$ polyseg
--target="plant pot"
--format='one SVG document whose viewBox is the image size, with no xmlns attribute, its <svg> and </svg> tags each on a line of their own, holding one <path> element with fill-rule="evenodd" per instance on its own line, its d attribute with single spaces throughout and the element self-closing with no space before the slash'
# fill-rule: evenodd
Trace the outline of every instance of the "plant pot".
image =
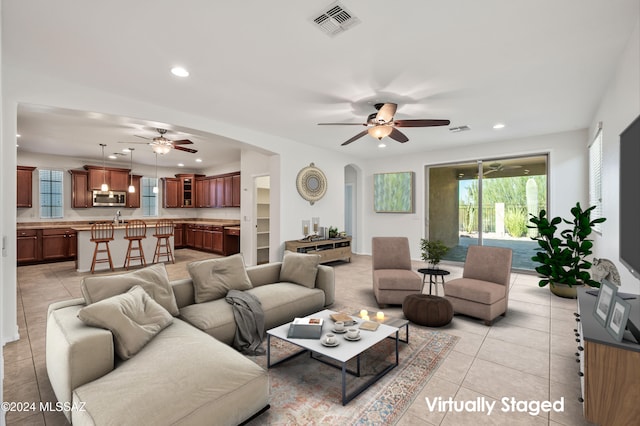
<svg viewBox="0 0 640 426">
<path fill-rule="evenodd" d="M 560 283 L 553 283 L 549 284 L 551 292 L 557 296 L 565 298 L 570 298 L 574 299 L 577 298 L 577 288 L 582 287 L 584 284 L 572 285 L 571 287 L 566 284 Z"/>
</svg>

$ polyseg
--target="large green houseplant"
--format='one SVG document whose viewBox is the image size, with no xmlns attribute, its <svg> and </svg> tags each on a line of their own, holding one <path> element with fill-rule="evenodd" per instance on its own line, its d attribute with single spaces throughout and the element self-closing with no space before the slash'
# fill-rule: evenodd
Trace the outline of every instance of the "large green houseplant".
<svg viewBox="0 0 640 426">
<path fill-rule="evenodd" d="M 538 235 L 530 239 L 538 241 L 539 249 L 531 259 L 540 264 L 534 269 L 543 277 L 539 282 L 540 288 L 550 284 L 553 293 L 566 297 L 575 297 L 575 286 L 584 285 L 599 287 L 600 283 L 592 279 L 589 271 L 592 265 L 586 258 L 592 253 L 593 242 L 589 237 L 593 230 L 594 225 L 606 221 L 605 217 L 591 220 L 591 213 L 595 206 L 583 210 L 578 202 L 575 207 L 570 210 L 572 216 L 571 220 L 555 217 L 551 219 L 547 218 L 545 210 L 541 210 L 538 216 L 532 214 L 529 221 L 534 225 L 528 225 L 529 228 L 537 229 Z M 558 233 L 558 225 L 563 222 L 571 226 Z M 570 290 L 566 292 L 561 289 L 567 286 Z"/>
<path fill-rule="evenodd" d="M 421 251 L 421 256 L 422 260 L 428 262 L 429 266 L 433 269 L 437 269 L 439 263 L 441 259 L 448 251 L 448 247 L 440 240 L 429 240 L 423 238 L 420 245 Z"/>
</svg>

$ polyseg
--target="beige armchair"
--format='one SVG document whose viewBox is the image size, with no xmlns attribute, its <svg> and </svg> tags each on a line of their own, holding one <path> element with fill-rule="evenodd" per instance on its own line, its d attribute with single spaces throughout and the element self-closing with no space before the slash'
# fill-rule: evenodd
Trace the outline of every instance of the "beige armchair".
<svg viewBox="0 0 640 426">
<path fill-rule="evenodd" d="M 375 298 L 380 306 L 388 304 L 401 305 L 405 297 L 411 294 L 422 293 L 422 280 L 418 274 L 412 270 L 409 245 L 407 237 L 373 237 L 372 242 L 372 255 L 373 287 Z"/>
<path fill-rule="evenodd" d="M 512 259 L 512 249 L 486 246 L 469 246 L 463 272 L 463 278 L 450 280 L 445 287 L 445 297 L 451 302 L 454 312 L 483 319 L 486 325 L 491 325 L 494 319 L 501 315 L 505 316 L 507 311 Z"/>
</svg>

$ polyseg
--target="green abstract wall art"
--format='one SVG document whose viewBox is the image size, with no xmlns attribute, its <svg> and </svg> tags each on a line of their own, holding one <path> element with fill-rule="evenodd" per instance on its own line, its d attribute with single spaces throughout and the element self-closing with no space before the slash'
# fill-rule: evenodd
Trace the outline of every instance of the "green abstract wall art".
<svg viewBox="0 0 640 426">
<path fill-rule="evenodd" d="M 374 174 L 374 211 L 378 213 L 414 213 L 414 208 L 413 198 L 414 190 L 414 172 L 395 172 L 393 173 L 378 173 Z"/>
</svg>

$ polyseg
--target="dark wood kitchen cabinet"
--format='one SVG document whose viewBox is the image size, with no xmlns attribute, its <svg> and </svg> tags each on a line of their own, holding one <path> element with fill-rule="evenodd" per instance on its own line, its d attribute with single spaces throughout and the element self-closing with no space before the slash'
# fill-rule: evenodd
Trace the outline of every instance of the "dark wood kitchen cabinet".
<svg viewBox="0 0 640 426">
<path fill-rule="evenodd" d="M 37 167 L 25 166 L 17 166 L 17 208 L 32 208 L 32 196 L 33 172 Z"/>
<path fill-rule="evenodd" d="M 126 204 L 127 208 L 141 208 L 141 184 L 140 186 L 142 176 L 137 175 L 133 175 L 130 180 L 135 190 L 133 193 L 129 192 L 127 193 Z"/>
<path fill-rule="evenodd" d="M 87 208 L 92 207 L 92 194 L 89 189 L 88 176 L 89 172 L 85 170 L 69 170 L 71 177 L 71 204 L 72 208 Z"/>
<path fill-rule="evenodd" d="M 162 178 L 163 184 L 163 208 L 179 208 L 179 198 L 178 194 L 180 183 L 180 179 L 174 178 Z"/>
<path fill-rule="evenodd" d="M 89 190 L 100 190 L 103 183 L 107 184 L 110 191 L 127 191 L 129 184 L 129 177 L 130 169 L 117 168 L 86 165 L 84 167 L 89 173 Z"/>
<path fill-rule="evenodd" d="M 181 248 L 185 246 L 184 239 L 184 224 L 182 223 L 174 223 L 174 248 Z"/>
<path fill-rule="evenodd" d="M 38 230 L 34 229 L 27 230 L 17 230 L 17 263 L 19 264 L 35 262 L 39 260 L 39 249 Z"/>
<path fill-rule="evenodd" d="M 42 253 L 41 260 L 46 261 L 61 260 L 73 258 L 76 256 L 77 250 L 77 238 L 76 231 L 66 228 L 61 228 L 57 229 L 42 229 Z"/>
</svg>

